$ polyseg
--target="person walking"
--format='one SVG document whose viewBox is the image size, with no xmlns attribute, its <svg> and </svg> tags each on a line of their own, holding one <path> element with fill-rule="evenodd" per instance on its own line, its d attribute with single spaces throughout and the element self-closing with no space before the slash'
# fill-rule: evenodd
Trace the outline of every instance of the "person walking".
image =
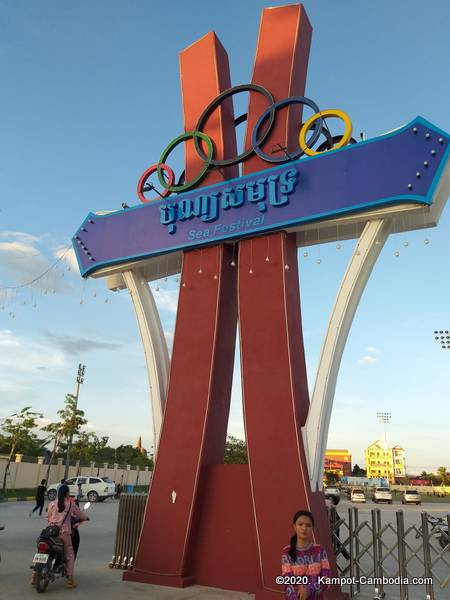
<svg viewBox="0 0 450 600">
<path fill-rule="evenodd" d="M 43 507 L 44 507 L 46 488 L 46 479 L 42 479 L 40 484 L 37 488 L 36 493 L 36 506 L 30 511 L 29 516 L 31 517 L 34 512 L 39 509 L 39 516 L 42 516 Z"/>
</svg>

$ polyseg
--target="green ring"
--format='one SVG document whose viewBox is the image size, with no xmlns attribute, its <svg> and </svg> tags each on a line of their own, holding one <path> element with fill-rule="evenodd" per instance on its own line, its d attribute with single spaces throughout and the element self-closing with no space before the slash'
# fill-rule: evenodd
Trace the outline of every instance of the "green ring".
<svg viewBox="0 0 450 600">
<path fill-rule="evenodd" d="M 212 140 L 205 134 L 199 131 L 195 131 L 191 132 L 186 132 L 172 140 L 164 150 L 159 160 L 157 167 L 158 178 L 161 186 L 171 192 L 176 192 L 187 191 L 196 185 L 206 174 L 214 154 L 214 148 Z M 186 139 L 194 138 L 198 137 L 206 143 L 208 153 L 203 168 L 197 177 L 181 185 L 176 185 L 168 186 L 163 176 L 163 170 L 162 166 L 166 161 L 169 154 L 174 148 Z"/>
</svg>

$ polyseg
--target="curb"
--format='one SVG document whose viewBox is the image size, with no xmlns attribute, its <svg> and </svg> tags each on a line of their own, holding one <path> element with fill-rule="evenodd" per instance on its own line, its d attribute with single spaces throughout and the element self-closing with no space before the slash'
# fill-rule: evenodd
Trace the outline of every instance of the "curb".
<svg viewBox="0 0 450 600">
<path fill-rule="evenodd" d="M 0 499 L 0 502 L 12 502 L 19 501 L 17 502 L 24 501 L 32 501 L 36 499 L 32 496 L 28 496 L 26 497 L 12 497 L 4 498 Z"/>
</svg>

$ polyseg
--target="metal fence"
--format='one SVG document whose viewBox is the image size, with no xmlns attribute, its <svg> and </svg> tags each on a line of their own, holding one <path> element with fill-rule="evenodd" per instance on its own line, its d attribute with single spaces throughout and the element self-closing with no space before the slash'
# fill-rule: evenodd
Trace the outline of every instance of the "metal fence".
<svg viewBox="0 0 450 600">
<path fill-rule="evenodd" d="M 353 598 L 391 599 L 410 600 L 442 600 L 450 598 L 450 545 L 449 541 L 450 519 L 448 514 L 446 524 L 424 512 L 420 513 L 420 522 L 410 523 L 419 513 L 405 513 L 402 509 L 395 512 L 395 523 L 384 519 L 389 514 L 392 521 L 392 512 L 384 513 L 378 508 L 372 509 L 368 519 L 361 519 L 357 507 L 350 507 L 345 517 L 340 517 L 335 508 L 329 510 L 331 534 L 335 553 L 339 577 L 346 582 L 342 587 Z M 122 494 L 120 498 L 114 554 L 109 564 L 110 568 L 129 569 L 133 566 L 145 511 L 147 494 Z"/>
<path fill-rule="evenodd" d="M 376 600 L 387 598 L 441 600 L 450 598 L 450 554 L 449 534 L 450 515 L 447 515 L 447 522 L 439 521 L 424 512 L 420 513 L 420 522 L 405 524 L 405 513 L 401 509 L 395 512 L 395 522 L 383 521 L 381 509 L 371 509 L 370 519 L 361 520 L 357 507 L 348 508 L 347 518 L 341 518 L 333 507 L 330 511 L 330 520 L 333 545 L 336 556 L 339 577 L 348 582 L 343 588 L 352 598 L 362 596 Z"/>
<path fill-rule="evenodd" d="M 109 568 L 126 569 L 131 569 L 133 565 L 143 521 L 146 503 L 148 494 L 121 494 L 119 505 L 117 526 L 114 553 L 109 564 Z"/>
</svg>

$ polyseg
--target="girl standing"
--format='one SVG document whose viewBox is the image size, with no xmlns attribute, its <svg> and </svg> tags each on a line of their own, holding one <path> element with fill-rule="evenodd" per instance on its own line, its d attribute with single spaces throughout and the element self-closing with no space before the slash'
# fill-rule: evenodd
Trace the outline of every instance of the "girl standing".
<svg viewBox="0 0 450 600">
<path fill-rule="evenodd" d="M 312 543 L 312 532 L 314 524 L 314 518 L 311 512 L 304 510 L 300 510 L 294 515 L 293 524 L 294 534 L 290 541 L 290 545 L 284 548 L 282 554 L 282 575 L 290 577 L 292 582 L 286 586 L 286 600 L 324 600 L 323 592 L 328 586 L 321 581 L 320 577 L 331 577 L 330 566 L 325 549 L 321 545 Z"/>
</svg>

